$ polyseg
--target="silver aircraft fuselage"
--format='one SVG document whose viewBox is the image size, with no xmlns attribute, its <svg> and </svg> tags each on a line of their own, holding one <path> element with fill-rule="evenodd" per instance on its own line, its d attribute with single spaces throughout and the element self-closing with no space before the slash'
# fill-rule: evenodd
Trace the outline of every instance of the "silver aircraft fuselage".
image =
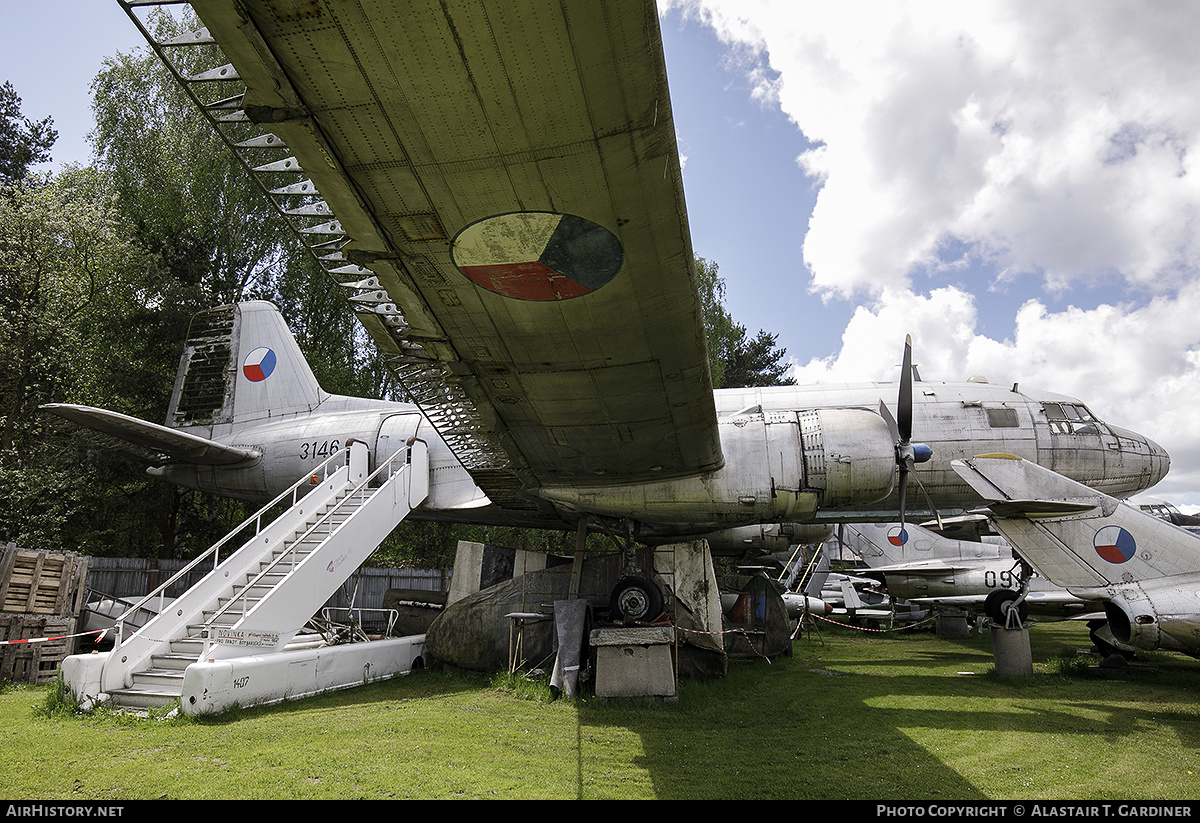
<svg viewBox="0 0 1200 823">
<path fill-rule="evenodd" d="M 897 505 L 895 444 L 878 409 L 881 397 L 895 396 L 895 383 L 719 390 L 715 393 L 725 465 L 702 475 L 636 484 L 612 483 L 600 474 L 591 486 L 543 487 L 535 493 L 552 504 L 557 516 L 501 509 L 491 503 L 424 417 L 410 404 L 332 396 L 310 411 L 228 431 L 216 426 L 196 432 L 219 442 L 251 447 L 262 454 L 256 461 L 228 466 L 169 464 L 153 471 L 172 483 L 253 501 L 269 499 L 354 437 L 372 445 L 375 459 L 383 460 L 412 435 L 429 442 L 432 477 L 429 501 L 414 515 L 429 519 L 570 528 L 583 514 L 633 519 L 644 539 L 705 533 L 763 523 L 822 523 L 896 520 Z M 1164 449 L 1143 435 L 1106 424 L 1075 399 L 1046 392 L 1018 391 L 980 382 L 920 382 L 914 383 L 913 436 L 932 447 L 932 459 L 916 467 L 916 478 L 940 514 L 950 514 L 978 505 L 980 498 L 949 466 L 953 460 L 991 452 L 1021 456 L 1116 497 L 1127 497 L 1153 486 L 1166 474 L 1170 461 Z M 909 510 L 922 516 L 930 514 L 923 495 L 910 486 Z"/>
</svg>

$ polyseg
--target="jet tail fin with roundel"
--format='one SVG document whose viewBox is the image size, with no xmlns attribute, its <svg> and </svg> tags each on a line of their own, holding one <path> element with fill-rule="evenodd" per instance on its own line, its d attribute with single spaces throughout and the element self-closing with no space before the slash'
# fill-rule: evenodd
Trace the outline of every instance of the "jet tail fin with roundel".
<svg viewBox="0 0 1200 823">
<path fill-rule="evenodd" d="M 1125 582 L 1150 580 L 1195 570 L 1200 561 L 1200 536 L 1031 462 L 1009 456 L 991 455 L 952 461 L 952 468 L 987 500 L 993 522 L 1018 553 L 1052 583 L 1070 590 L 1108 586 Z"/>
<path fill-rule="evenodd" d="M 214 434 L 236 430 L 242 426 L 310 412 L 328 396 L 320 386 L 278 309 L 267 301 L 252 301 L 199 312 L 193 319 L 179 367 L 165 425 L 174 428 L 204 427 Z"/>
</svg>

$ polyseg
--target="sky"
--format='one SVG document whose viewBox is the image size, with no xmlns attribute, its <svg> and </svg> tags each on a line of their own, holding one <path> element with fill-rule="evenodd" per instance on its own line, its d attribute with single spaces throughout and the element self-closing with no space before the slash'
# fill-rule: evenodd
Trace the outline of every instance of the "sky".
<svg viewBox="0 0 1200 823">
<path fill-rule="evenodd" d="M 912 335 L 915 360 L 925 380 L 959 380 L 980 374 L 995 383 L 1047 389 L 1080 398 L 1102 419 L 1152 436 L 1172 454 L 1172 472 L 1152 493 L 1194 512 L 1200 505 L 1200 215 L 1200 131 L 1200 56 L 1189 41 L 1200 28 L 1200 4 L 1179 0 L 1148 4 L 1134 0 L 830 2 L 799 0 L 660 0 L 660 15 L 694 251 L 719 265 L 730 314 L 751 332 L 774 332 L 800 383 L 896 380 L 905 336 Z M 88 162 L 91 119 L 89 84 L 105 56 L 142 46 L 141 36 L 114 0 L 5 0 L 0 79 L 13 82 L 27 118 L 53 117 L 59 132 L 53 162 Z"/>
</svg>

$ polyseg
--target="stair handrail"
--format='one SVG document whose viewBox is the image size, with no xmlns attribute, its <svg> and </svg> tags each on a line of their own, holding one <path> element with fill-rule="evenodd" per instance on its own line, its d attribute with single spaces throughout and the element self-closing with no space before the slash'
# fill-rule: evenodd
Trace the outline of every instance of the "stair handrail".
<svg viewBox="0 0 1200 823">
<path fill-rule="evenodd" d="M 363 480 L 349 491 L 327 512 L 319 518 L 301 534 L 293 539 L 287 549 L 243 585 L 241 594 L 231 598 L 205 621 L 201 633 L 205 638 L 205 652 L 212 646 L 211 629 L 215 622 L 235 605 L 240 603 L 244 607 L 247 602 L 248 591 L 272 571 L 285 559 L 294 555 L 296 549 L 304 540 L 341 510 L 347 504 L 367 489 L 369 485 L 377 479 L 380 474 L 391 467 L 403 451 L 405 456 L 399 469 L 387 473 L 388 481 L 411 466 L 411 448 L 416 437 L 411 439 L 398 449 Z M 347 459 L 349 465 L 349 450 L 352 444 L 348 442 L 346 446 Z M 362 500 L 369 499 L 370 494 Z"/>
<path fill-rule="evenodd" d="M 124 638 L 125 619 L 155 597 L 164 594 L 169 587 L 184 577 L 212 554 L 214 572 L 220 562 L 220 550 L 253 523 L 255 527 L 254 534 L 239 544 L 244 545 L 263 531 L 264 527 L 263 517 L 273 508 L 291 496 L 291 505 L 295 506 L 299 500 L 298 491 L 305 486 L 319 485 L 330 477 L 332 464 L 343 459 L 344 453 L 338 450 L 317 467 L 309 471 L 291 486 L 246 519 L 223 537 L 128 609 L 114 621 L 114 650 L 119 648 Z M 285 509 L 267 521 L 267 526 L 284 513 Z M 335 470 L 341 468 L 343 464 L 338 462 Z"/>
</svg>

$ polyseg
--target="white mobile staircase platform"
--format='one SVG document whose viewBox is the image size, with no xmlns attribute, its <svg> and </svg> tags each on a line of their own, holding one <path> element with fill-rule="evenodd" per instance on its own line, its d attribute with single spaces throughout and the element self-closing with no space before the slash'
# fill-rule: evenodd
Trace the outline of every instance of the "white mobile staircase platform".
<svg viewBox="0 0 1200 823">
<path fill-rule="evenodd" d="M 105 701 L 115 706 L 139 710 L 165 706 L 176 700 L 187 714 L 215 713 L 235 706 L 258 705 L 361 684 L 409 671 L 423 651 L 424 636 L 331 646 L 324 645 L 320 635 L 302 636 L 299 632 L 404 517 L 427 497 L 429 477 L 426 443 L 415 438 L 372 472 L 368 472 L 369 450 L 357 440 L 269 504 L 144 599 L 149 601 L 201 563 L 212 562 L 214 569 L 152 620 L 125 638 L 120 620 L 114 647 L 109 653 L 68 656 L 61 667 L 64 681 L 85 707 Z M 254 534 L 236 551 L 221 560 L 221 551 L 250 531 Z M 267 514 L 291 504 L 271 520 Z"/>
</svg>

